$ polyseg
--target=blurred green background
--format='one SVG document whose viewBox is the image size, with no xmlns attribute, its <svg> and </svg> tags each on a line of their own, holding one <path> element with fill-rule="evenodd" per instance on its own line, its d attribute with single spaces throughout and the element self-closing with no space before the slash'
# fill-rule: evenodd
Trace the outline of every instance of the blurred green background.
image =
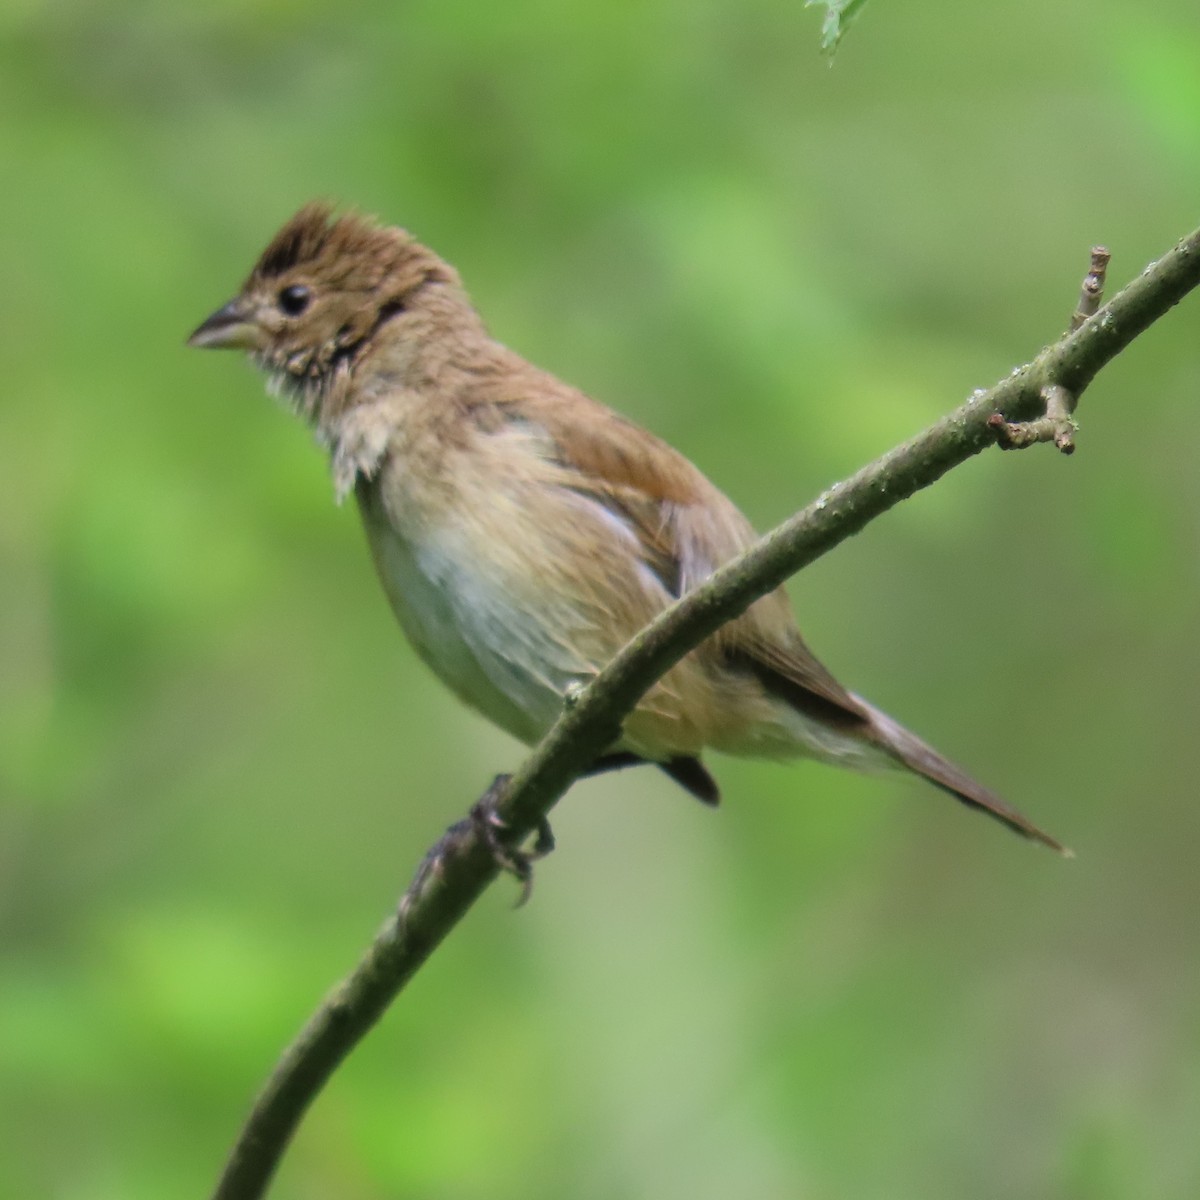
<svg viewBox="0 0 1200 1200">
<path fill-rule="evenodd" d="M 1200 185 L 1200 23 L 1193 0 L 1136 8 L 1116 1 L 870 4 L 832 66 L 818 54 L 819 14 L 779 0 L 662 0 L 556 5 L 527 0 L 157 5 L 9 0 L 0 13 L 0 361 L 0 937 L 0 1196 L 96 1200 L 206 1196 L 251 1097 L 282 1046 L 373 933 L 431 841 L 521 749 L 457 706 L 405 647 L 375 583 L 353 511 L 335 509 L 322 456 L 237 358 L 185 352 L 184 335 L 233 292 L 273 230 L 305 199 L 331 196 L 405 225 L 458 265 L 498 337 L 679 444 L 764 527 L 1034 353 L 1066 325 L 1093 241 L 1110 244 L 1118 285 L 1198 223 Z M 709 813 L 649 770 L 581 784 L 556 813 L 560 851 L 541 867 L 534 902 L 515 916 L 507 883 L 490 893 L 319 1099 L 272 1193 L 284 1198 L 893 1200 L 1180 1197 L 1200 1195 L 1200 805 L 1200 470 L 1200 303 L 1194 297 L 1130 350 L 1085 396 L 1077 456 L 985 454 L 809 569 L 792 587 L 810 643 L 842 678 L 973 769 L 1079 851 L 1065 864 L 912 782 L 855 778 L 826 768 L 715 761 L 728 803 Z"/>
</svg>

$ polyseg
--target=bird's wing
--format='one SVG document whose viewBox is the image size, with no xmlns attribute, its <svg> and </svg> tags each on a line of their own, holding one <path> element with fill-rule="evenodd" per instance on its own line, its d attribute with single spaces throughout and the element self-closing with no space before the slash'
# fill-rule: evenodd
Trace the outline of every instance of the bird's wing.
<svg viewBox="0 0 1200 1200">
<path fill-rule="evenodd" d="M 754 541 L 754 530 L 733 503 L 695 467 L 671 447 L 597 404 L 583 423 L 572 418 L 570 406 L 547 405 L 534 416 L 547 436 L 558 463 L 566 470 L 566 485 L 595 500 L 636 533 L 643 561 L 673 597 L 689 590 Z M 768 690 L 804 715 L 877 746 L 896 763 L 922 776 L 966 805 L 985 812 L 1018 833 L 1064 852 L 1060 843 L 897 722 L 843 687 L 805 645 L 794 622 L 786 595 L 781 588 L 757 602 L 706 642 L 700 652 L 719 656 L 725 667 L 748 672 Z"/>
<path fill-rule="evenodd" d="M 549 403 L 521 409 L 545 431 L 558 464 L 566 469 L 565 484 L 600 504 L 635 533 L 643 563 L 653 572 L 669 596 L 677 597 L 690 590 L 754 542 L 756 533 L 738 508 L 687 459 L 664 442 L 603 407 L 575 393 L 571 405 Z M 795 626 L 787 596 L 781 588 L 757 602 L 706 643 L 705 653 L 719 655 L 727 666 L 753 674 L 768 689 L 807 714 L 849 724 L 866 724 L 869 719 L 859 704 L 806 647 Z M 580 401 L 587 405 L 586 420 L 578 418 Z"/>
</svg>

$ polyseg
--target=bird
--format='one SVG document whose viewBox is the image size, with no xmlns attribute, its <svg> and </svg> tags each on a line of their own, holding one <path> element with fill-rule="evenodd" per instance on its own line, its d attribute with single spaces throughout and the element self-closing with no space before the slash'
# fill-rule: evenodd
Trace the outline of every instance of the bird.
<svg viewBox="0 0 1200 1200">
<path fill-rule="evenodd" d="M 268 389 L 309 425 L 328 454 L 336 500 L 354 495 L 380 582 L 400 626 L 418 655 L 461 701 L 525 744 L 537 744 L 559 717 L 568 698 L 597 674 L 651 619 L 757 540 L 752 526 L 730 499 L 680 452 L 627 418 L 526 360 L 491 336 L 453 267 L 403 229 L 321 201 L 298 210 L 271 239 L 236 295 L 201 323 L 187 340 L 191 347 L 241 349 L 266 373 Z M 583 773 L 593 774 L 642 763 L 654 764 L 704 804 L 717 804 L 720 788 L 701 757 L 706 751 L 772 759 L 813 759 L 858 770 L 906 770 L 1027 838 L 1067 854 L 1062 844 L 882 711 L 838 682 L 804 643 L 783 588 L 765 595 L 670 669 L 625 718 L 618 739 Z"/>
</svg>

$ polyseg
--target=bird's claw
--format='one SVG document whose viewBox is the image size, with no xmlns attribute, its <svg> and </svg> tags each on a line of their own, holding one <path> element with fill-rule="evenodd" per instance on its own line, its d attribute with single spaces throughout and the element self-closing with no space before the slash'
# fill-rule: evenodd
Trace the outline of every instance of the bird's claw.
<svg viewBox="0 0 1200 1200">
<path fill-rule="evenodd" d="M 509 775 L 498 775 L 484 795 L 471 808 L 467 817 L 454 823 L 422 860 L 412 883 L 402 899 L 400 907 L 403 916 L 431 880 L 442 877 L 447 860 L 464 852 L 472 835 L 480 840 L 497 866 L 515 877 L 521 885 L 521 892 L 514 907 L 522 907 L 532 894 L 534 862 L 553 852 L 555 841 L 548 819 L 541 816 L 536 825 L 533 846 L 527 850 L 514 843 L 514 830 L 498 811 L 497 805 L 510 779 Z"/>
<path fill-rule="evenodd" d="M 514 907 L 521 907 L 528 901 L 533 889 L 533 863 L 551 853 L 555 847 L 555 840 L 548 819 L 543 816 L 538 820 L 532 847 L 527 850 L 513 842 L 513 829 L 497 810 L 497 803 L 511 777 L 507 775 L 498 775 L 486 793 L 471 807 L 469 818 L 470 823 L 498 866 L 514 876 L 521 885 L 521 892 Z"/>
</svg>

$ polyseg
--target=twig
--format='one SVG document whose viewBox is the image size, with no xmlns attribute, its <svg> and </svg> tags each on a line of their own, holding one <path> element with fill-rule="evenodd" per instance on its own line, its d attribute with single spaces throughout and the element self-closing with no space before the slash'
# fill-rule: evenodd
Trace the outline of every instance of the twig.
<svg viewBox="0 0 1200 1200">
<path fill-rule="evenodd" d="M 1069 331 L 1074 332 L 1090 317 L 1096 313 L 1101 302 L 1106 278 L 1106 271 L 1111 258 L 1110 250 L 1103 246 L 1092 247 L 1089 272 L 1083 281 L 1079 303 L 1069 326 Z"/>
<path fill-rule="evenodd" d="M 1019 449 L 1043 442 L 1053 442 L 1062 454 L 1070 455 L 1075 451 L 1074 436 L 1077 426 L 1071 415 L 1077 398 L 1059 384 L 1047 384 L 1041 391 L 1044 408 L 1044 416 L 1028 422 L 1010 423 L 1000 413 L 993 413 L 988 419 L 988 427 L 995 431 L 997 443 L 1002 450 Z"/>
<path fill-rule="evenodd" d="M 1075 449 L 1074 435 L 1078 427 L 1072 416 L 1079 397 L 1057 382 L 1049 382 L 1041 390 L 1045 415 L 1031 421 L 1012 423 L 997 411 L 988 418 L 988 425 L 995 433 L 997 443 L 1001 449 L 1020 449 L 1042 442 L 1051 442 L 1065 455 L 1073 454 Z M 1111 255 L 1107 248 L 1095 245 L 1091 252 L 1089 271 L 1082 284 L 1079 302 L 1071 320 L 1068 333 L 1073 333 L 1098 312 Z"/>
<path fill-rule="evenodd" d="M 997 441 L 996 417 L 1002 424 L 1067 419 L 1074 403 L 1101 369 L 1200 282 L 1200 230 L 1195 231 L 1144 272 L 1100 310 L 989 390 L 979 392 L 924 432 L 840 482 L 660 615 L 565 706 L 563 715 L 501 791 L 497 811 L 517 837 L 531 835 L 576 777 L 615 740 L 623 720 L 658 678 L 721 625 L 885 511 Z M 474 823 L 457 824 L 426 859 L 413 882 L 355 970 L 322 1005 L 277 1066 L 244 1125 L 213 1200 L 259 1200 L 307 1106 L 340 1063 L 499 872 L 496 862 Z"/>
</svg>

